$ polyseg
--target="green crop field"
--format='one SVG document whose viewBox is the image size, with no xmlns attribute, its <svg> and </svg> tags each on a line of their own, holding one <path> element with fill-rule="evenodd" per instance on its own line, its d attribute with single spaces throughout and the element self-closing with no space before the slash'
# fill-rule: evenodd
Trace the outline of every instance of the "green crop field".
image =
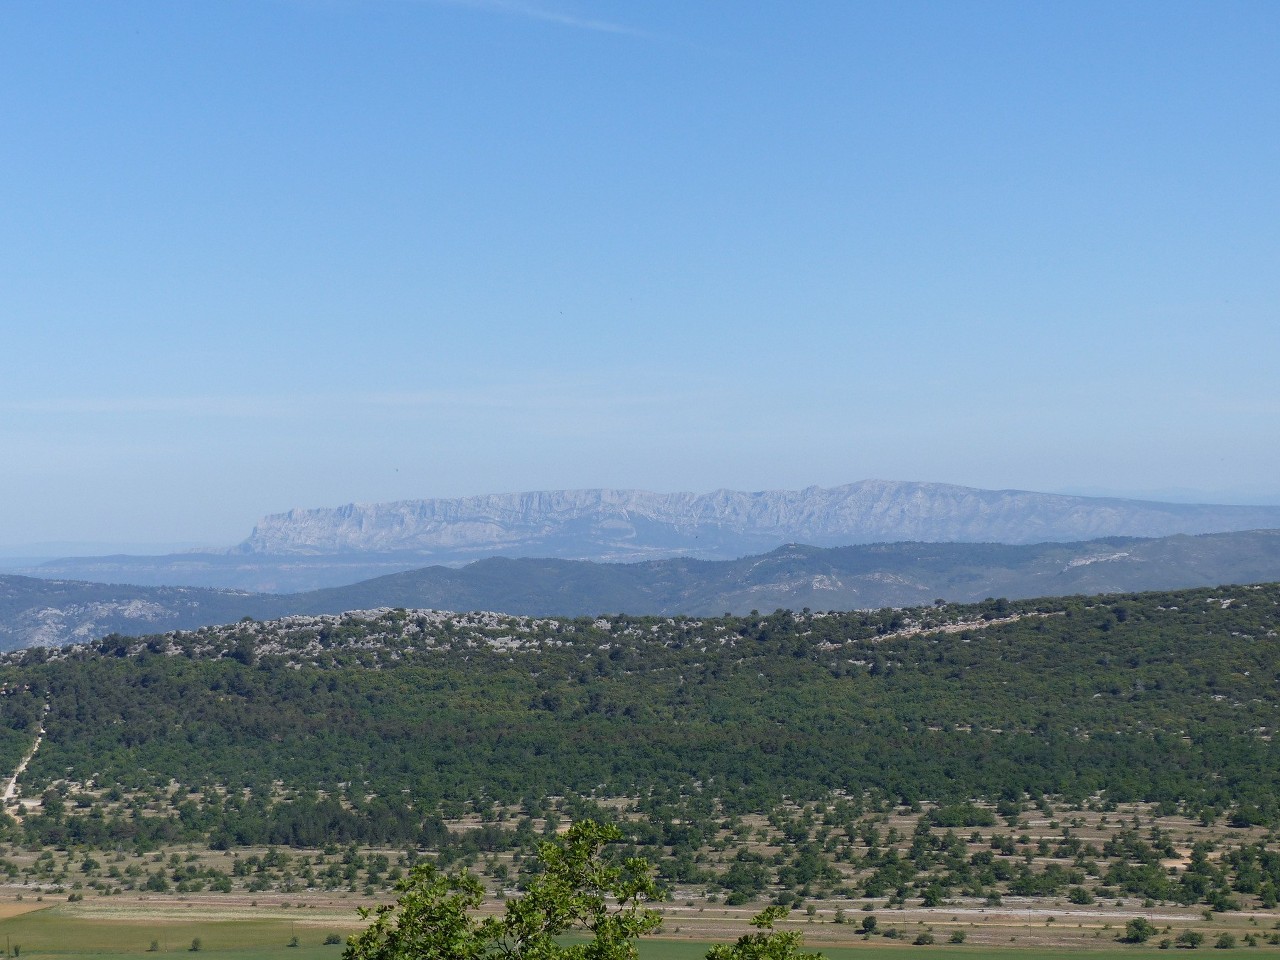
<svg viewBox="0 0 1280 960">
<path fill-rule="evenodd" d="M 159 956 L 180 953 L 198 960 L 338 960 L 343 945 L 324 945 L 325 937 L 337 933 L 344 941 L 351 928 L 319 926 L 309 921 L 303 924 L 278 919 L 218 920 L 194 916 L 189 920 L 155 920 L 142 917 L 102 919 L 76 916 L 64 907 L 52 907 L 0 920 L 0 936 L 11 952 L 16 945 L 20 957 L 101 957 L 153 960 Z M 200 950 L 194 954 L 191 949 L 194 940 L 200 940 Z M 296 934 L 299 947 L 287 945 Z M 156 940 L 156 950 L 149 949 Z"/>
<path fill-rule="evenodd" d="M 1102 960 L 1132 959 L 1137 948 L 1075 949 L 1057 949 L 947 945 L 917 946 L 909 944 L 887 945 L 882 942 L 844 947 L 813 947 L 811 952 L 817 952 L 831 960 L 923 960 L 927 958 L 938 960 L 977 960 L 982 957 L 996 956 L 1010 960 Z M 702 960 L 712 944 L 694 941 L 652 939 L 639 943 L 640 960 Z"/>
<path fill-rule="evenodd" d="M 74 908 L 59 905 L 0 920 L 0 934 L 11 955 L 15 946 L 21 958 L 67 958 L 71 960 L 149 960 L 180 954 L 195 960 L 339 960 L 343 946 L 323 944 L 329 934 L 347 935 L 352 927 L 337 923 L 330 927 L 309 918 L 303 923 L 280 919 L 229 920 L 200 918 L 198 911 L 189 919 L 151 919 L 139 916 L 107 919 L 77 916 Z M 919 958 L 974 958 L 996 955 L 1013 960 L 1069 960 L 1083 956 L 1096 960 L 1131 957 L 1142 948 L 1059 949 L 975 946 L 887 944 L 882 941 L 863 945 L 813 948 L 831 960 L 915 960 Z M 694 940 L 651 938 L 639 943 L 640 960 L 702 960 L 711 944 Z M 202 947 L 194 956 L 190 945 L 198 937 Z M 300 946 L 287 946 L 296 934 Z M 149 949 L 153 939 L 158 949 Z"/>
</svg>

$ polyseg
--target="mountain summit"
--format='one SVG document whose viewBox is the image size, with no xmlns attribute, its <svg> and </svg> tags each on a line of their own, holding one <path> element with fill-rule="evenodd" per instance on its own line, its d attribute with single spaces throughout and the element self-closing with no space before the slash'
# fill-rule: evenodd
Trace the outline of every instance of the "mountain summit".
<svg viewBox="0 0 1280 960">
<path fill-rule="evenodd" d="M 213 587 L 289 593 L 343 585 L 431 565 L 458 566 L 489 557 L 627 562 L 666 559 L 729 560 L 766 553 L 786 543 L 830 547 L 895 542 L 1001 543 L 1011 545 L 1092 540 L 1105 537 L 1154 538 L 1280 528 L 1280 506 L 1217 506 L 977 489 L 947 484 L 867 480 L 842 486 L 791 491 L 672 493 L 601 489 L 520 493 L 299 509 L 263 518 L 244 542 L 221 551 L 154 556 L 70 557 L 5 571 L 30 576 L 123 584 Z"/>
<path fill-rule="evenodd" d="M 1280 507 L 1221 506 L 1058 495 L 1011 490 L 993 491 L 936 483 L 867 480 L 831 488 L 811 487 L 796 491 L 673 493 L 602 489 L 520 493 L 299 509 L 262 518 L 249 538 L 229 552 L 238 555 L 309 556 L 358 553 L 412 553 L 451 563 L 486 555 L 535 556 L 620 561 L 676 556 L 730 558 L 767 550 L 789 541 L 828 546 L 907 540 L 1023 544 L 1051 541 L 1076 541 L 1108 536 L 1154 537 L 1280 527 Z"/>
</svg>

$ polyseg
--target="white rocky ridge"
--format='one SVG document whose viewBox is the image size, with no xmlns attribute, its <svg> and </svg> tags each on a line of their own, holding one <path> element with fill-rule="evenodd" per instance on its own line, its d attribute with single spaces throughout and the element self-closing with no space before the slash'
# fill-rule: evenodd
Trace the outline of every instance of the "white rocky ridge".
<svg viewBox="0 0 1280 960">
<path fill-rule="evenodd" d="M 491 554 L 625 560 L 678 556 L 725 558 L 766 550 L 787 542 L 838 545 L 899 541 L 1034 543 L 1116 536 L 1154 537 L 1280 527 L 1280 507 L 1213 506 L 1071 496 L 1008 490 L 991 491 L 946 484 L 869 480 L 832 488 L 811 487 L 796 491 L 673 493 L 602 489 L 554 491 L 347 505 L 335 508 L 299 509 L 262 518 L 249 538 L 230 552 L 242 555 L 311 555 L 409 552 L 447 562 Z"/>
<path fill-rule="evenodd" d="M 61 607 L 46 606 L 30 610 L 14 618 L 12 624 L 5 624 L 6 631 L 23 635 L 29 646 L 53 646 L 93 639 L 109 631 L 110 625 L 122 619 L 130 621 L 136 629 L 172 616 L 175 611 L 158 603 L 139 599 L 131 599 L 119 602 L 98 602 L 74 603 Z"/>
</svg>

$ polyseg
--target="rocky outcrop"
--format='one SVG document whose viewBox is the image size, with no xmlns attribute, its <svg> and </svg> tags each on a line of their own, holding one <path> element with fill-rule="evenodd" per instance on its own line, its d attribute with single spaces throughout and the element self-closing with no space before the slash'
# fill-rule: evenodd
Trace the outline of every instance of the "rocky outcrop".
<svg viewBox="0 0 1280 960">
<path fill-rule="evenodd" d="M 301 509 L 262 518 L 248 539 L 231 551 L 236 554 L 305 555 L 413 552 L 440 562 L 455 562 L 484 555 L 541 556 L 604 560 L 631 560 L 676 556 L 731 558 L 793 541 L 826 546 L 894 541 L 1034 543 L 1076 541 L 1108 536 L 1157 537 L 1280 527 L 1280 507 L 1194 505 L 1046 494 L 1022 491 L 991 491 L 944 484 L 869 480 L 837 487 L 784 491 L 657 494 L 643 491 L 603 489 L 525 493 L 349 505 L 335 508 Z"/>
</svg>

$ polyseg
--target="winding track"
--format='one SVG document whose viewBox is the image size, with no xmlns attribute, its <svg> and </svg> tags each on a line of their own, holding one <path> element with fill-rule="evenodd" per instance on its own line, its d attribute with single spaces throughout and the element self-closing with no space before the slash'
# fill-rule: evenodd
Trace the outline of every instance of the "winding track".
<svg viewBox="0 0 1280 960">
<path fill-rule="evenodd" d="M 3 805 L 7 806 L 16 799 L 19 779 L 40 747 L 45 732 L 43 723 L 31 748 L 17 767 L 5 787 L 3 795 Z M 46 703 L 44 711 L 47 715 L 50 706 Z"/>
</svg>

